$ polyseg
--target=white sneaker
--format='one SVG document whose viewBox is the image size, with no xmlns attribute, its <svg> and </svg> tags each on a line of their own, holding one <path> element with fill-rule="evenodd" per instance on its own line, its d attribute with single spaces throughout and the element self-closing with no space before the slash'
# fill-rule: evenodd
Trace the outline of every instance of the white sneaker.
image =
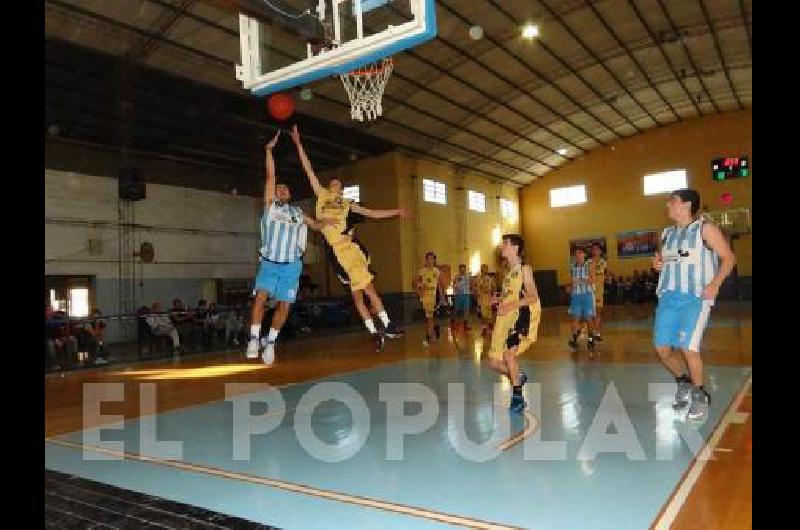
<svg viewBox="0 0 800 530">
<path fill-rule="evenodd" d="M 259 349 L 259 344 L 258 339 L 253 339 L 251 338 L 248 343 L 246 353 L 246 358 L 254 359 L 258 357 Z"/>
<path fill-rule="evenodd" d="M 267 365 L 272 365 L 274 362 L 275 354 L 274 350 L 275 342 L 266 342 L 262 356 L 263 363 Z"/>
</svg>

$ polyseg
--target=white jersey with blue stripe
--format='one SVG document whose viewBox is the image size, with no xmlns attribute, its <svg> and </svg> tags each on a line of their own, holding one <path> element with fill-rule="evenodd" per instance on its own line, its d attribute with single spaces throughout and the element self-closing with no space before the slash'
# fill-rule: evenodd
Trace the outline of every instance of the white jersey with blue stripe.
<svg viewBox="0 0 800 530">
<path fill-rule="evenodd" d="M 577 262 L 573 262 L 571 266 L 571 272 L 573 280 L 583 280 L 585 281 L 589 279 L 590 269 L 590 263 L 587 259 L 582 265 L 578 265 Z M 578 283 L 574 285 L 573 294 L 579 294 L 594 293 L 594 285 L 591 283 Z"/>
<path fill-rule="evenodd" d="M 460 275 L 455 278 L 454 283 L 454 294 L 459 295 L 471 295 L 471 287 L 470 283 L 471 279 L 468 275 L 460 276 Z"/>
<path fill-rule="evenodd" d="M 709 285 L 717 273 L 719 266 L 719 258 L 716 252 L 707 247 L 702 237 L 703 220 L 699 219 L 682 228 L 675 226 L 664 229 L 661 238 L 661 257 L 663 263 L 656 292 L 659 296 L 665 292 L 670 291 L 693 295 L 701 298 L 705 287 Z"/>
<path fill-rule="evenodd" d="M 299 207 L 273 200 L 263 213 L 260 224 L 261 240 L 261 247 L 259 251 L 262 259 L 278 263 L 291 263 L 301 258 L 305 250 L 307 235 L 307 227 L 304 221 L 303 212 Z"/>
</svg>

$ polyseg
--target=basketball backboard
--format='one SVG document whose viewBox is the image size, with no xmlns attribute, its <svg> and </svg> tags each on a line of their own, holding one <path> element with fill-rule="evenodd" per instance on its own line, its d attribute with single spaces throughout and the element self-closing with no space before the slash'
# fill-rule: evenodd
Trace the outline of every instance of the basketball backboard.
<svg viewBox="0 0 800 530">
<path fill-rule="evenodd" d="M 241 64 L 236 66 L 236 78 L 255 95 L 264 96 L 291 88 L 304 85 L 326 77 L 341 75 L 422 43 L 434 37 L 437 31 L 434 0 L 282 0 L 279 6 L 270 0 L 263 0 L 265 6 L 278 12 L 277 16 L 292 17 L 297 20 L 313 17 L 322 24 L 324 39 L 313 42 L 288 31 L 284 26 L 259 19 L 246 14 L 240 14 Z"/>
</svg>

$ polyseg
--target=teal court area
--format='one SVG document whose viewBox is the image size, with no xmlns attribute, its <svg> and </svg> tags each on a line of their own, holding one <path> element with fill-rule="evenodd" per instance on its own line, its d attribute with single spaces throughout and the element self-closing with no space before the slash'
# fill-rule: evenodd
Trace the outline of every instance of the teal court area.
<svg viewBox="0 0 800 530">
<path fill-rule="evenodd" d="M 655 521 L 695 459 L 694 453 L 708 441 L 733 402 L 749 386 L 750 367 L 707 366 L 707 386 L 713 397 L 708 421 L 696 427 L 671 410 L 671 379 L 658 364 L 578 363 L 567 361 L 521 361 L 530 379 L 525 391 L 530 406 L 524 416 L 510 416 L 507 407 L 507 387 L 492 395 L 499 378 L 471 357 L 412 359 L 277 389 L 285 405 L 285 414 L 263 402 L 268 390 L 240 394 L 232 401 L 218 401 L 104 426 L 97 431 L 74 432 L 45 441 L 46 468 L 56 471 L 282 528 L 431 528 L 446 527 L 562 529 L 587 528 L 615 530 L 648 528 Z M 250 437 L 249 459 L 234 458 L 234 401 L 254 415 L 267 414 L 276 422 L 272 431 Z M 432 427 L 404 437 L 400 456 L 393 429 L 413 428 L 425 413 Z M 160 452 L 142 446 L 142 440 L 180 441 L 179 454 L 160 446 Z M 304 425 L 312 430 L 320 447 L 315 458 L 302 445 Z M 436 405 L 413 403 L 429 392 L 419 387 L 400 387 L 402 383 L 422 384 L 433 394 Z M 362 416 L 330 397 L 367 405 Z M 308 405 L 310 388 L 320 393 L 318 406 Z M 327 398 L 320 383 L 334 383 Z M 393 393 L 396 398 L 407 397 L 406 405 L 386 397 Z M 105 447 L 113 441 L 124 441 L 124 446 Z M 487 450 L 475 450 L 476 445 L 486 442 Z"/>
</svg>

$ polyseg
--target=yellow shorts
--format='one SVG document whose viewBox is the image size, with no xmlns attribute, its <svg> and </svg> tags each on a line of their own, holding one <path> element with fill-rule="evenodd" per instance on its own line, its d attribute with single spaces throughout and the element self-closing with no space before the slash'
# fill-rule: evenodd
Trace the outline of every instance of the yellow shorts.
<svg viewBox="0 0 800 530">
<path fill-rule="evenodd" d="M 478 304 L 481 318 L 485 320 L 490 320 L 493 315 L 491 303 L 491 299 L 487 297 L 488 298 L 482 298 L 482 297 L 478 299 Z"/>
<path fill-rule="evenodd" d="M 436 307 L 436 295 L 435 291 L 429 294 L 424 292 L 420 299 L 422 303 L 423 308 L 425 315 L 427 319 L 433 318 Z"/>
<path fill-rule="evenodd" d="M 326 233 L 327 238 L 339 263 L 346 272 L 349 278 L 351 290 L 354 291 L 364 289 L 372 282 L 374 277 L 369 271 L 367 257 L 358 245 L 355 244 L 350 237 L 346 235 L 338 234 L 336 239 L 332 239 L 330 234 Z"/>
<path fill-rule="evenodd" d="M 596 285 L 595 290 L 595 294 L 594 298 L 595 302 L 595 307 L 598 308 L 603 308 L 604 288 L 598 288 Z"/>
<path fill-rule="evenodd" d="M 520 310 L 502 316 L 498 315 L 494 328 L 490 350 L 488 355 L 490 359 L 502 360 L 506 351 L 516 347 L 515 355 L 519 355 L 528 349 L 537 339 L 539 322 L 541 317 L 541 305 L 538 303 L 527 307 L 528 311 Z"/>
</svg>

